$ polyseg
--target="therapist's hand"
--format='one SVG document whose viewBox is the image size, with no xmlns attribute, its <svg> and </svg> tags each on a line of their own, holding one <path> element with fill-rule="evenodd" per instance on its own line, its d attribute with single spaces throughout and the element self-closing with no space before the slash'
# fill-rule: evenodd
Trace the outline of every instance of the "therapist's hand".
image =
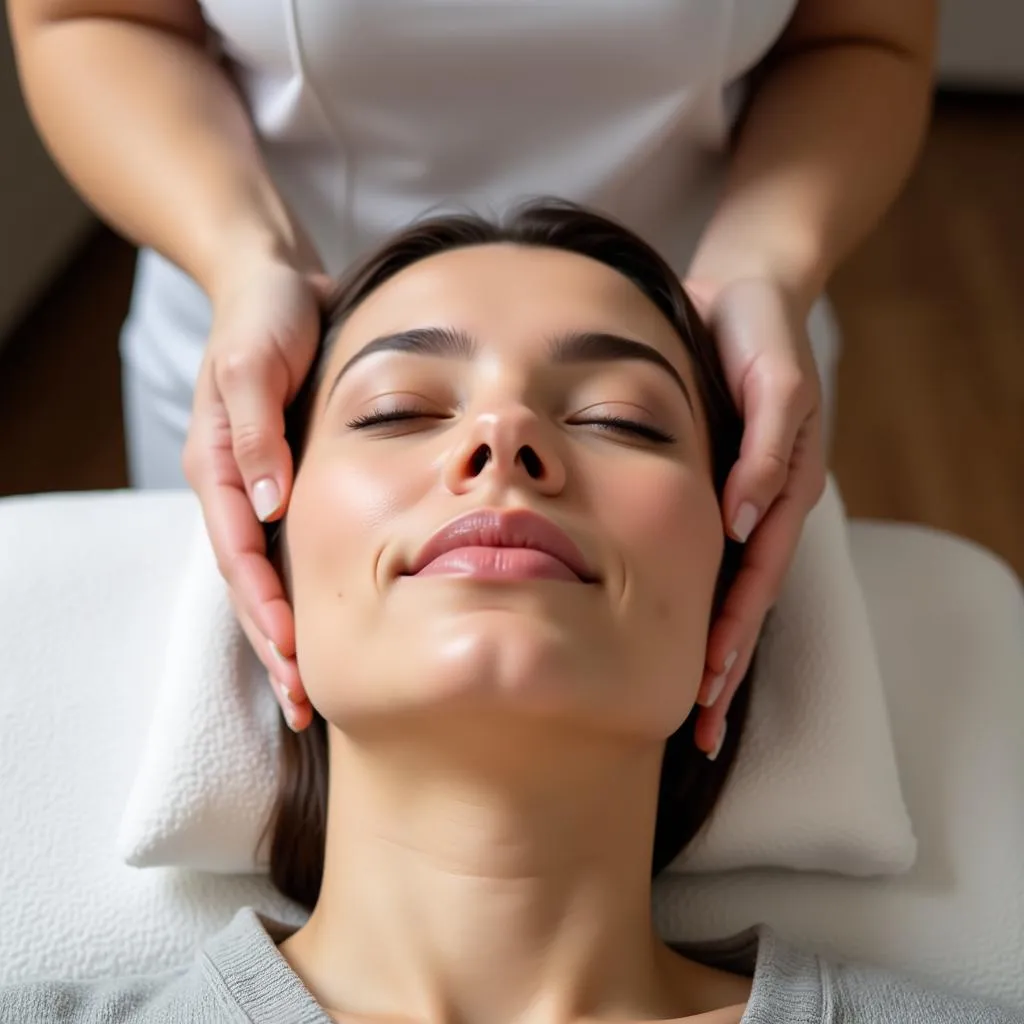
<svg viewBox="0 0 1024 1024">
<path fill-rule="evenodd" d="M 709 636 L 705 672 L 698 698 L 701 707 L 696 728 L 696 744 L 707 753 L 715 751 L 723 734 L 732 697 L 747 671 L 764 618 L 776 600 L 793 557 L 806 517 L 823 493 L 826 477 L 821 386 L 806 329 L 807 311 L 769 279 L 742 279 L 717 288 L 696 280 L 685 281 L 686 287 L 715 336 L 730 389 L 745 424 L 740 457 L 728 477 L 722 501 L 724 528 L 731 537 L 745 543 L 742 565 Z"/>
<path fill-rule="evenodd" d="M 298 731 L 309 724 L 313 715 L 296 667 L 294 619 L 280 577 L 267 557 L 262 522 L 281 518 L 290 496 L 293 474 L 292 458 L 284 438 L 284 411 L 310 369 L 319 338 L 320 306 L 330 285 L 324 275 L 303 274 L 284 263 L 260 256 L 249 261 L 241 260 L 212 290 L 213 324 L 195 390 L 193 411 L 183 457 L 185 477 L 197 493 L 221 573 L 229 585 L 235 610 L 256 652 L 268 670 L 275 695 L 290 726 Z"/>
</svg>

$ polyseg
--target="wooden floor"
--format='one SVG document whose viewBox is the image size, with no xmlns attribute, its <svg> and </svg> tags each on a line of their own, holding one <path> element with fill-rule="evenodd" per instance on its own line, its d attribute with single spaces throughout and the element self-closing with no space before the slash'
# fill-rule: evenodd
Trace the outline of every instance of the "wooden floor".
<svg viewBox="0 0 1024 1024">
<path fill-rule="evenodd" d="M 830 288 L 844 333 L 833 466 L 851 514 L 926 523 L 971 538 L 1001 555 L 1024 577 L 1024 100 L 942 99 L 922 159 L 906 191 L 884 223 L 838 274 Z M 120 406 L 117 333 L 127 305 L 135 254 L 110 232 L 100 231 L 0 353 L 0 495 L 41 491 L 121 487 L 126 481 Z"/>
</svg>

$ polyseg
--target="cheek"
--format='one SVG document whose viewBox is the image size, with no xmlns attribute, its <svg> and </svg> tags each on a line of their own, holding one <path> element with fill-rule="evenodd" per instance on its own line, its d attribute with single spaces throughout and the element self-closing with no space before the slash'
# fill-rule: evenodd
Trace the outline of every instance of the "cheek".
<svg viewBox="0 0 1024 1024">
<path fill-rule="evenodd" d="M 335 579 L 340 571 L 345 574 L 371 568 L 369 557 L 374 531 L 391 514 L 397 497 L 385 479 L 370 466 L 349 463 L 332 465 L 306 462 L 296 480 L 288 514 L 288 536 L 296 601 L 300 600 L 306 586 L 328 575 Z"/>
<path fill-rule="evenodd" d="M 288 512 L 287 539 L 291 572 L 291 597 L 295 615 L 297 644 L 300 661 L 312 659 L 320 653 L 340 654 L 339 645 L 364 626 L 368 617 L 375 614 L 380 601 L 379 568 L 381 556 L 394 534 L 392 526 L 403 510 L 414 505 L 425 483 L 414 474 L 403 473 L 370 456 L 356 458 L 330 453 L 308 453 L 297 476 Z"/>
<path fill-rule="evenodd" d="M 724 548 L 724 538 L 719 505 L 711 483 L 696 474 L 688 474 L 662 490 L 658 498 L 651 501 L 641 525 L 643 548 L 653 578 L 658 581 L 661 599 L 673 607 L 681 604 L 691 612 L 696 608 L 710 611 L 716 579 Z"/>
<path fill-rule="evenodd" d="M 615 519 L 615 533 L 621 538 L 623 551 L 628 560 L 627 571 L 638 576 L 650 587 L 651 598 L 668 609 L 681 603 L 692 609 L 696 603 L 706 602 L 709 608 L 724 547 L 724 536 L 719 505 L 712 484 L 701 469 L 664 463 L 636 473 L 632 479 L 604 497 L 602 504 Z"/>
<path fill-rule="evenodd" d="M 713 488 L 702 469 L 664 465 L 651 468 L 608 496 L 604 504 L 610 526 L 618 537 L 623 559 L 624 585 L 623 615 L 635 670 L 651 682 L 653 696 L 667 686 L 687 710 L 702 675 L 716 580 L 725 544 L 720 509 Z"/>
</svg>

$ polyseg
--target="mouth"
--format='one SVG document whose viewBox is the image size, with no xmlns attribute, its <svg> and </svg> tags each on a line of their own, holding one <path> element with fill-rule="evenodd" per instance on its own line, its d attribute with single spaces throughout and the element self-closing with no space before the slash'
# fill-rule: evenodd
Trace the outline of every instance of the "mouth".
<svg viewBox="0 0 1024 1024">
<path fill-rule="evenodd" d="M 549 519 L 529 510 L 478 509 L 457 518 L 444 526 L 428 540 L 402 575 L 411 577 L 462 576 L 480 580 L 508 581 L 542 579 L 589 584 L 598 583 L 599 579 L 573 540 Z"/>
</svg>

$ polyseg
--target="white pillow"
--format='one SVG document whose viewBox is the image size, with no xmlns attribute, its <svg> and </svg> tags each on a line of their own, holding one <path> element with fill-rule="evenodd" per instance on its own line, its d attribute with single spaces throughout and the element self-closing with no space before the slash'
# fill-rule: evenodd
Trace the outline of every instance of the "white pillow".
<svg viewBox="0 0 1024 1024">
<path fill-rule="evenodd" d="M 863 597 L 851 563 L 844 511 L 833 481 L 807 522 L 794 564 L 764 640 L 744 741 L 731 779 L 709 825 L 672 867 L 676 871 L 703 872 L 755 866 L 817 869 L 862 876 L 903 872 L 913 864 L 917 847 L 900 788 L 885 701 Z M 121 821 L 116 845 L 127 863 L 139 867 L 176 865 L 220 872 L 252 872 L 266 869 L 266 849 L 256 850 L 258 833 L 274 799 L 279 715 L 263 671 L 234 620 L 196 506 L 194 533 L 182 574 L 157 701 L 144 754 Z"/>
</svg>

